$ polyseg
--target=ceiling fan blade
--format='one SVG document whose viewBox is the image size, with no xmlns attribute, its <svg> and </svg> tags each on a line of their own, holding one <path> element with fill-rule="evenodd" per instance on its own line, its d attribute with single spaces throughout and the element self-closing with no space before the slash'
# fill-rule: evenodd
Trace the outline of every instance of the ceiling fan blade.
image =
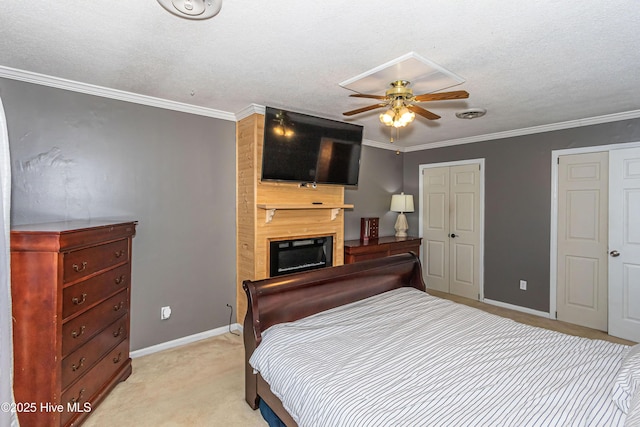
<svg viewBox="0 0 640 427">
<path fill-rule="evenodd" d="M 406 105 L 409 110 L 430 120 L 435 120 L 440 118 L 440 116 L 425 109 L 419 106 L 415 105 Z"/>
<path fill-rule="evenodd" d="M 348 116 L 354 115 L 357 114 L 375 109 L 383 107 L 387 104 L 385 103 L 378 103 L 380 104 L 376 104 L 349 111 L 343 113 L 343 115 Z"/>
<path fill-rule="evenodd" d="M 418 95 L 414 97 L 416 102 L 432 101 L 443 100 L 464 99 L 469 97 L 469 93 L 463 90 L 458 91 L 446 92 L 438 93 L 434 93 Z"/>
<path fill-rule="evenodd" d="M 359 94 L 352 94 L 348 96 L 352 97 L 367 98 L 385 100 L 387 97 L 383 95 L 379 95 L 363 94 L 357 93 Z"/>
</svg>

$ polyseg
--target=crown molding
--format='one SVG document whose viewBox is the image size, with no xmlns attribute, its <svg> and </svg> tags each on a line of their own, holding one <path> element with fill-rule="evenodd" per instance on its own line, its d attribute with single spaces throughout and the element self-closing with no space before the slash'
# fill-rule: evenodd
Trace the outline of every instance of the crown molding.
<svg viewBox="0 0 640 427">
<path fill-rule="evenodd" d="M 581 119 L 519 129 L 469 137 L 442 141 L 415 146 L 405 147 L 404 152 L 409 152 L 425 150 L 465 144 L 527 135 L 567 129 L 600 124 L 632 119 L 640 118 L 640 110 L 633 110 L 631 111 Z"/>
<path fill-rule="evenodd" d="M 160 108 L 230 121 L 236 121 L 236 116 L 232 113 L 193 105 L 134 93 L 94 85 L 60 78 L 8 67 L 0 66 L 0 77 L 62 89 L 97 96 L 128 102 Z"/>
<path fill-rule="evenodd" d="M 241 110 L 235 114 L 236 121 L 239 121 L 254 114 L 260 114 L 264 115 L 265 113 L 265 106 L 263 106 L 256 104 L 250 104 L 250 105 Z"/>
<path fill-rule="evenodd" d="M 397 152 L 405 152 L 407 149 L 407 147 L 398 146 L 393 144 L 389 142 L 381 142 L 372 140 L 364 139 L 363 141 L 363 145 L 392 151 Z"/>
</svg>

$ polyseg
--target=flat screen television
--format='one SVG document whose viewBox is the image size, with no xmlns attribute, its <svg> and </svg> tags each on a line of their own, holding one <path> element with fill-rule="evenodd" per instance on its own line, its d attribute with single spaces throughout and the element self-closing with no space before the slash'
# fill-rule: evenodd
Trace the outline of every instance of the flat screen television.
<svg viewBox="0 0 640 427">
<path fill-rule="evenodd" d="M 349 186 L 356 186 L 358 181 L 363 132 L 363 126 L 313 116 L 266 106 L 265 117 L 261 180 L 266 181 L 282 181 L 318 184 L 331 184 Z"/>
</svg>

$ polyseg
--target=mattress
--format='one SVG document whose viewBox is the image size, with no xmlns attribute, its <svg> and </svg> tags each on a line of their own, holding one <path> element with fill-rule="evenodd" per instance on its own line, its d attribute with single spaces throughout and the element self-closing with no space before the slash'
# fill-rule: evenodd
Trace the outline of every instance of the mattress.
<svg viewBox="0 0 640 427">
<path fill-rule="evenodd" d="M 250 364 L 269 384 L 273 392 L 300 427 L 330 426 L 623 426 L 626 415 L 611 398 L 613 383 L 629 346 L 567 335 L 526 325 L 430 295 L 412 288 L 401 288 L 292 322 L 275 325 L 264 331 L 261 343 L 250 358 Z"/>
</svg>

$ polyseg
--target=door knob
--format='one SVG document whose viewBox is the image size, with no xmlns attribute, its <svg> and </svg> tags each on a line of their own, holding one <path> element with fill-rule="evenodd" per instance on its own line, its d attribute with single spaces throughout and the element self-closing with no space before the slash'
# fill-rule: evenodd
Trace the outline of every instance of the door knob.
<svg viewBox="0 0 640 427">
<path fill-rule="evenodd" d="M 459 237 L 455 234 L 453 233 L 449 235 L 451 238 Z"/>
<path fill-rule="evenodd" d="M 616 250 L 613 250 L 608 254 L 611 254 L 609 255 L 613 257 L 617 257 L 621 254 Z"/>
</svg>

